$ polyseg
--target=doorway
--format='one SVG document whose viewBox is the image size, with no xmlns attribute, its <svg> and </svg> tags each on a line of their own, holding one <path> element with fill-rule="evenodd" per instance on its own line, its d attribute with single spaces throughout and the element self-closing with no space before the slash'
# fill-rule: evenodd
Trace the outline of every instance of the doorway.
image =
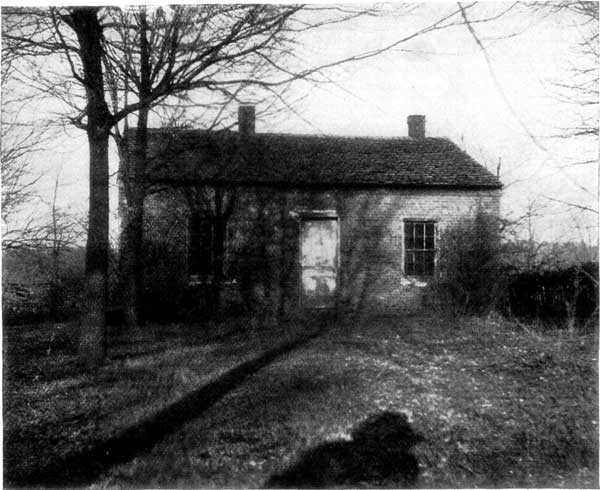
<svg viewBox="0 0 600 490">
<path fill-rule="evenodd" d="M 304 308 L 313 309 L 326 309 L 335 308 L 338 285 L 338 271 L 339 229 L 338 218 L 306 218 L 301 221 L 300 243 L 301 247 L 301 303 Z"/>
</svg>

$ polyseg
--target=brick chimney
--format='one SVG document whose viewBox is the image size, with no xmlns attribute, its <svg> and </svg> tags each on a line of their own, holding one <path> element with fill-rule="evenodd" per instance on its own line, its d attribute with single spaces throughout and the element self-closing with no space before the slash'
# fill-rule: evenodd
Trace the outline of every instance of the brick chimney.
<svg viewBox="0 0 600 490">
<path fill-rule="evenodd" d="M 409 115 L 407 119 L 408 127 L 408 136 L 414 139 L 421 139 L 425 138 L 425 115 Z"/>
<path fill-rule="evenodd" d="M 255 134 L 255 106 L 251 105 L 241 105 L 238 109 L 238 129 L 239 133 L 244 135 L 251 134 Z"/>
</svg>

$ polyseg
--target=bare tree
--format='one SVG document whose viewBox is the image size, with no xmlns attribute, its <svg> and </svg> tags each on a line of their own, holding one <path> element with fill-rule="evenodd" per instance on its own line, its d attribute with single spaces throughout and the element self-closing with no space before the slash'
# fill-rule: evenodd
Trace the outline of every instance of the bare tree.
<svg viewBox="0 0 600 490">
<path fill-rule="evenodd" d="M 2 198 L 1 202 L 3 226 L 2 248 L 17 248 L 34 246 L 39 240 L 42 229 L 35 217 L 24 215 L 24 208 L 36 199 L 35 186 L 41 176 L 33 173 L 28 159 L 38 147 L 34 130 L 21 131 L 10 123 L 3 120 L 1 130 L 2 146 L 0 155 L 2 183 Z"/>
<path fill-rule="evenodd" d="M 221 292 L 224 275 L 225 247 L 227 225 L 234 209 L 237 196 L 235 190 L 216 187 L 192 186 L 184 189 L 188 204 L 193 220 L 206 220 L 210 225 L 212 237 L 211 244 L 211 276 L 209 304 L 213 310 L 219 310 Z"/>
<path fill-rule="evenodd" d="M 567 110 L 580 122 L 556 128 L 557 133 L 553 137 L 564 138 L 591 138 L 596 141 L 599 133 L 598 110 L 600 99 L 600 51 L 598 46 L 599 26 L 599 2 L 576 0 L 563 0 L 558 2 L 531 2 L 520 7 L 552 17 L 558 17 L 570 23 L 570 27 L 579 37 L 579 41 L 572 47 L 574 55 L 571 64 L 566 71 L 567 75 L 564 79 L 555 81 L 554 85 L 557 90 L 556 98 L 559 102 L 567 104 Z M 483 38 L 477 30 L 477 23 L 493 23 L 497 17 L 475 19 L 470 15 L 463 4 L 458 3 L 464 23 L 483 56 L 494 84 L 509 110 L 535 145 L 545 152 L 549 151 L 540 140 L 529 129 L 522 121 L 497 78 L 493 62 Z M 585 205 L 545 196 L 550 201 L 556 202 L 573 209 L 598 214 L 598 210 Z M 597 154 L 590 159 L 577 159 L 564 166 L 585 165 L 598 165 Z M 580 189 L 589 194 L 597 194 L 583 185 L 576 184 Z M 503 37 L 514 37 L 518 32 L 505 32 Z"/>
<path fill-rule="evenodd" d="M 50 255 L 50 312 L 53 318 L 57 318 L 61 306 L 60 296 L 63 288 L 62 281 L 62 263 L 64 256 L 70 247 L 74 247 L 83 238 L 84 228 L 78 217 L 68 212 L 59 206 L 57 202 L 60 190 L 60 168 L 55 178 L 52 198 L 50 204 L 50 220 L 48 224 L 44 226 L 44 234 L 41 245 L 49 251 Z"/>
<path fill-rule="evenodd" d="M 573 50 L 577 54 L 568 70 L 568 79 L 556 82 L 559 92 L 558 96 L 561 101 L 570 104 L 579 109 L 580 121 L 578 125 L 561 128 L 560 137 L 590 137 L 597 138 L 599 133 L 598 120 L 598 111 L 600 92 L 599 78 L 600 72 L 599 25 L 599 3 L 594 1 L 568 0 L 557 2 L 535 3 L 534 7 L 550 12 L 555 15 L 561 15 L 568 14 L 572 16 L 580 38 Z"/>
<path fill-rule="evenodd" d="M 37 199 L 36 190 L 36 185 L 41 176 L 33 172 L 30 159 L 36 151 L 40 150 L 43 137 L 43 132 L 29 123 L 20 121 L 19 116 L 25 103 L 16 95 L 11 93 L 6 87 L 17 82 L 13 65 L 14 60 L 10 52 L 3 48 L 3 58 L 1 76 L 3 89 L 2 106 L 2 119 L 0 125 L 0 138 L 1 142 L 0 155 L 2 184 L 1 215 L 3 223 L 2 244 L 3 248 L 14 248 L 34 246 L 38 241 L 42 226 L 33 217 L 24 215 L 25 207 Z"/>
<path fill-rule="evenodd" d="M 115 123 L 105 99 L 103 69 L 102 65 L 104 30 L 99 17 L 100 8 L 67 8 L 63 9 L 46 9 L 10 10 L 3 13 L 3 38 L 8 50 L 18 53 L 25 60 L 32 59 L 45 61 L 59 55 L 58 67 L 64 64 L 70 75 L 56 73 L 56 69 L 49 71 L 46 76 L 39 73 L 30 74 L 31 83 L 43 93 L 73 104 L 73 97 L 78 97 L 86 104 L 72 122 L 86 131 L 89 146 L 90 198 L 86 255 L 86 281 L 84 306 L 81 319 L 79 351 L 82 363 L 92 368 L 102 364 L 105 353 L 105 312 L 107 296 L 108 243 L 108 219 L 109 211 L 108 188 L 108 145 L 110 130 Z M 83 93 L 75 91 L 72 83 L 64 83 L 70 78 L 78 86 L 83 88 Z"/>
</svg>

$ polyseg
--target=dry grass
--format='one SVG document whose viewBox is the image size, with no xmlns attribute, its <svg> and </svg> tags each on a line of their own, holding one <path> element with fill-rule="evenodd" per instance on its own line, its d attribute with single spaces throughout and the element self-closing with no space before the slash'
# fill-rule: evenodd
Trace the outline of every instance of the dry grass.
<svg viewBox="0 0 600 490">
<path fill-rule="evenodd" d="M 143 342 L 116 341 L 109 351 L 111 360 L 96 374 L 76 372 L 72 327 L 51 325 L 5 330 L 4 359 L 5 480 L 14 484 L 34 483 L 35 471 L 61 460 L 81 463 L 84 459 L 71 458 L 109 441 L 126 441 L 127 452 L 73 483 L 91 483 L 97 487 L 257 487 L 295 462 L 301 452 L 327 441 L 348 440 L 351 429 L 368 416 L 385 410 L 407 414 L 412 429 L 424 438 L 412 452 L 419 462 L 421 487 L 541 486 L 589 488 L 598 486 L 597 336 L 568 337 L 559 332 L 538 333 L 495 318 L 447 321 L 434 317 L 338 322 L 316 338 L 266 359 L 260 364 L 246 363 L 290 339 L 303 326 L 293 325 L 284 330 L 251 329 L 246 323 L 214 325 L 191 331 L 177 326 L 154 329 Z M 229 370 L 242 363 L 244 374 L 224 387 L 219 384 Z M 158 431 L 148 420 L 172 421 L 150 440 L 147 432 Z M 211 403 L 202 403 L 208 387 L 223 388 Z M 176 412 L 177 422 L 159 417 Z"/>
</svg>

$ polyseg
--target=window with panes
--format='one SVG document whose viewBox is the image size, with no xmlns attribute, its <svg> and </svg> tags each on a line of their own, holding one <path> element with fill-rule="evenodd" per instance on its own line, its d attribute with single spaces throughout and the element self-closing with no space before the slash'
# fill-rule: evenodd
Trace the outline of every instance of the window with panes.
<svg viewBox="0 0 600 490">
<path fill-rule="evenodd" d="M 431 221 L 418 221 L 408 220 L 404 222 L 404 270 L 406 275 L 423 276 L 433 276 L 435 268 L 435 222 Z"/>
</svg>

